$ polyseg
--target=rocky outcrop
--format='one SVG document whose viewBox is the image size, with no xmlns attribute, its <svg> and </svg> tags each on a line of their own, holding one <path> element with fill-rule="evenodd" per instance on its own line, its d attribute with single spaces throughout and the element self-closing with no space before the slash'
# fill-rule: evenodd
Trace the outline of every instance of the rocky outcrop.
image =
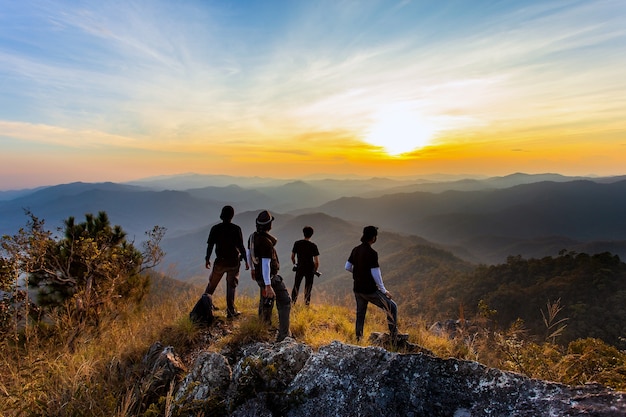
<svg viewBox="0 0 626 417">
<path fill-rule="evenodd" d="M 453 416 L 458 417 L 481 416 L 572 416 L 576 415 L 623 416 L 626 411 L 625 394 L 618 394 L 597 386 L 576 388 L 531 379 L 515 374 L 488 368 L 475 362 L 450 359 L 442 359 L 422 354 L 395 354 L 380 348 L 363 348 L 337 343 L 333 343 L 320 349 L 318 353 L 312 356 L 290 386 L 290 392 L 298 390 L 306 401 L 290 410 L 290 416 L 323 415 L 348 416 L 354 415 L 367 416 L 393 415 L 416 416 Z"/>
<path fill-rule="evenodd" d="M 230 364 L 221 354 L 204 352 L 198 356 L 190 372 L 184 376 L 175 393 L 173 416 L 207 415 L 256 416 L 444 416 L 459 417 L 482 416 L 626 416 L 626 394 L 596 385 L 574 387 L 532 379 L 516 374 L 486 367 L 476 362 L 437 358 L 425 353 L 392 353 L 380 347 L 362 347 L 334 342 L 314 352 L 310 347 L 288 338 L 279 344 L 259 343 L 247 347 L 236 363 Z"/>
<path fill-rule="evenodd" d="M 175 383 L 180 375 L 186 372 L 186 367 L 171 346 L 163 346 L 159 341 L 152 345 L 147 353 L 144 357 L 142 363 L 144 371 L 139 383 L 141 394 L 145 401 L 156 401 L 160 397 L 165 396 L 172 387 L 172 383 Z"/>
</svg>

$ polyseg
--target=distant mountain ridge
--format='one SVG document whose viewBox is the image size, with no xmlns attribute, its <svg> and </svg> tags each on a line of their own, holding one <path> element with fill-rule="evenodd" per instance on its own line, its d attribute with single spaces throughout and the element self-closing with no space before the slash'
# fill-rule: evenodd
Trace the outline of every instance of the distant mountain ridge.
<svg viewBox="0 0 626 417">
<path fill-rule="evenodd" d="M 422 192 L 391 194 L 373 198 L 347 197 L 330 202 L 310 210 L 325 212 L 334 216 L 362 222 L 376 218 L 378 225 L 392 231 L 413 234 L 444 245 L 456 245 L 471 248 L 471 243 L 481 239 L 484 246 L 489 246 L 488 240 L 493 239 L 492 251 L 496 250 L 503 239 L 537 243 L 540 239 L 548 237 L 562 239 L 571 243 L 626 241 L 626 184 L 625 180 L 607 183 L 598 183 L 586 179 L 567 182 L 541 182 L 488 191 L 448 191 L 437 194 Z M 477 258 L 481 259 L 480 254 L 474 253 Z"/>
<path fill-rule="evenodd" d="M 206 237 L 195 236 L 200 229 L 205 231 L 218 220 L 221 207 L 226 204 L 233 205 L 238 216 L 247 217 L 242 226 L 247 231 L 253 227 L 255 213 L 267 208 L 284 220 L 318 213 L 346 221 L 352 229 L 350 237 L 338 232 L 344 226 L 317 233 L 315 238 L 322 238 L 326 232 L 337 242 L 358 240 L 358 229 L 365 224 L 375 224 L 385 231 L 413 237 L 447 249 L 466 260 L 476 263 L 496 263 L 504 261 L 508 255 L 539 256 L 553 255 L 562 249 L 583 251 L 608 250 L 626 258 L 626 194 L 626 177 L 579 178 L 552 174 L 533 175 L 517 173 L 502 177 L 443 181 L 377 178 L 286 180 L 251 177 L 208 176 L 193 174 L 152 179 L 125 184 L 109 183 L 73 183 L 20 192 L 18 197 L 0 202 L 0 234 L 14 234 L 26 221 L 24 209 L 30 210 L 51 228 L 59 227 L 68 216 L 81 218 L 87 213 L 106 211 L 112 223 L 121 225 L 131 238 L 141 241 L 146 231 L 157 225 L 167 228 L 166 240 L 175 238 L 178 243 L 172 250 L 181 254 L 171 261 L 183 269 L 183 247 L 190 253 L 197 253 L 195 247 L 204 245 Z M 291 240 L 300 236 L 301 225 L 288 230 L 280 230 Z M 278 220 L 276 229 L 283 227 Z"/>
</svg>

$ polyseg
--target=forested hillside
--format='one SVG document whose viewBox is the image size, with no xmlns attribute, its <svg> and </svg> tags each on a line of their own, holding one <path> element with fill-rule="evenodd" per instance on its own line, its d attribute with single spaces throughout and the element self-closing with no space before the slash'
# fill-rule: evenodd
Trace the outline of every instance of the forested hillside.
<svg viewBox="0 0 626 417">
<path fill-rule="evenodd" d="M 525 259 L 519 256 L 511 256 L 506 263 L 492 266 L 482 265 L 464 273 L 452 268 L 455 262 L 442 262 L 429 268 L 420 267 L 420 263 L 427 263 L 429 259 L 419 255 L 416 248 L 416 256 L 408 261 L 404 272 L 391 274 L 390 286 L 396 287 L 401 307 L 407 306 L 403 311 L 424 315 L 432 320 L 455 319 L 462 313 L 466 319 L 473 319 L 489 310 L 489 318 L 497 329 L 504 330 L 521 318 L 530 336 L 543 341 L 551 331 L 544 319 L 549 317 L 549 305 L 563 307 L 553 322 L 564 318 L 566 326 L 556 342 L 564 344 L 576 339 L 589 337 L 598 338 L 622 349 L 626 348 L 626 264 L 615 255 L 608 253 L 592 254 L 566 252 L 556 257 L 546 257 L 539 259 Z M 414 271 L 411 279 L 407 278 L 408 271 Z"/>
</svg>

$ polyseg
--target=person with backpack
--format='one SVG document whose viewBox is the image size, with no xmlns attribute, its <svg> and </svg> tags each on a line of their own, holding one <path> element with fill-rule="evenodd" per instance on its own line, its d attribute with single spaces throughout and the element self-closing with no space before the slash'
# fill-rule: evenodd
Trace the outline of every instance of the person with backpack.
<svg viewBox="0 0 626 417">
<path fill-rule="evenodd" d="M 397 315 L 397 306 L 384 285 L 378 259 L 378 253 L 370 246 L 377 241 L 378 228 L 374 226 L 365 226 L 360 240 L 361 244 L 353 249 L 345 265 L 345 269 L 353 274 L 353 290 L 356 302 L 356 319 L 355 330 L 357 341 L 360 341 L 363 336 L 363 330 L 368 304 L 372 303 L 385 311 L 392 344 L 398 340 Z"/>
<path fill-rule="evenodd" d="M 314 276 L 319 274 L 318 270 L 319 266 L 319 251 L 317 245 L 310 240 L 315 230 L 310 226 L 304 226 L 303 231 L 304 239 L 297 240 L 293 246 L 291 254 L 291 260 L 294 265 L 293 269 L 295 273 L 294 285 L 291 293 L 292 303 L 295 304 L 297 300 L 301 283 L 303 278 L 305 279 L 304 296 L 306 306 L 310 305 L 310 302 Z"/>
<path fill-rule="evenodd" d="M 290 322 L 291 300 L 282 278 L 278 273 L 280 265 L 275 246 L 278 240 L 268 232 L 271 230 L 274 218 L 268 210 L 262 210 L 256 218 L 256 232 L 252 233 L 248 240 L 248 250 L 249 262 L 253 267 L 252 276 L 259 286 L 260 290 L 259 310 L 259 317 L 270 325 L 274 303 L 278 311 L 279 327 L 276 341 L 281 341 L 287 337 L 291 336 L 290 329 Z"/>
<path fill-rule="evenodd" d="M 228 205 L 223 207 L 220 216 L 222 222 L 213 226 L 210 231 L 207 242 L 207 247 L 205 259 L 205 266 L 207 269 L 211 268 L 210 258 L 215 247 L 215 258 L 205 293 L 212 295 L 224 275 L 226 275 L 226 280 L 227 286 L 226 290 L 227 312 L 227 317 L 232 318 L 242 314 L 235 307 L 235 295 L 239 280 L 240 263 L 243 258 L 245 262 L 246 271 L 249 269 L 249 264 L 245 254 L 245 250 L 241 228 L 238 225 L 231 223 L 234 216 L 234 210 L 232 206 Z"/>
</svg>

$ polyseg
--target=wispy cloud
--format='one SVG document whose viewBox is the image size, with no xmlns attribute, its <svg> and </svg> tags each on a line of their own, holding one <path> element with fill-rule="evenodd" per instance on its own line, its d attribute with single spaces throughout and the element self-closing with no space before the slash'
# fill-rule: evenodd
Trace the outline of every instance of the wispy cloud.
<svg viewBox="0 0 626 417">
<path fill-rule="evenodd" d="M 381 108 L 400 103 L 408 104 L 437 127 L 437 133 L 462 132 L 472 141 L 479 129 L 497 131 L 547 130 L 623 131 L 626 105 L 626 3 L 621 0 L 576 1 L 474 2 L 445 1 L 437 3 L 405 1 L 217 2 L 176 2 L 139 0 L 114 2 L 36 1 L 13 2 L 0 0 L 0 78 L 0 135 L 18 141 L 56 143 L 65 146 L 117 146 L 141 149 L 209 147 L 213 144 L 251 150 L 258 144 L 269 144 L 280 150 L 292 139 L 320 132 L 348 132 L 356 140 L 365 133 Z M 291 143 L 288 151 L 303 156 L 308 151 Z M 82 137 L 80 144 L 62 136 Z"/>
<path fill-rule="evenodd" d="M 73 130 L 62 127 L 40 124 L 36 124 L 17 122 L 0 121 L 0 137 L 22 140 L 22 141 L 31 142 L 36 146 L 45 145 L 57 145 L 68 148 L 100 148 L 104 147 L 113 148 L 127 148 L 136 147 L 139 145 L 132 138 L 110 134 L 101 131 L 79 130 Z"/>
</svg>

